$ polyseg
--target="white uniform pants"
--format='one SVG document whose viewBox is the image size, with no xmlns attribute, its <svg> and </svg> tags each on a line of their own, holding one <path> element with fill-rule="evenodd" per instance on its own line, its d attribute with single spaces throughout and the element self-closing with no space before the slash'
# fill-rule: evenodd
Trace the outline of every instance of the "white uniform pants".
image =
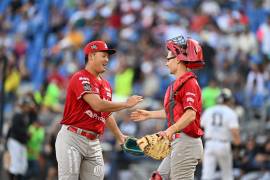
<svg viewBox="0 0 270 180">
<path fill-rule="evenodd" d="M 90 140 L 85 137 L 75 133 L 67 130 L 67 126 L 63 125 L 57 136 L 56 142 L 55 147 L 56 145 L 56 156 L 58 164 L 58 174 L 59 180 L 104 180 L 104 162 L 102 154 L 102 150 L 100 144 L 99 139 L 94 140 Z"/>
<path fill-rule="evenodd" d="M 205 150 L 204 154 L 203 163 L 202 180 L 210 180 L 215 179 L 216 170 L 217 164 L 219 165 L 221 172 L 221 174 L 222 180 L 233 180 L 232 161 L 232 157 L 231 146 L 230 142 L 224 142 L 216 140 L 207 140 L 205 144 Z"/>
</svg>

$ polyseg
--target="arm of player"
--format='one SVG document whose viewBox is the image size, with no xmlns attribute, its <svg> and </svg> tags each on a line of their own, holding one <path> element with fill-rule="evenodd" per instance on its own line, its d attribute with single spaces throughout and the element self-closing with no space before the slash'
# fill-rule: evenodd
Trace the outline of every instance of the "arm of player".
<svg viewBox="0 0 270 180">
<path fill-rule="evenodd" d="M 166 117 L 166 114 L 164 110 L 164 109 L 156 111 L 150 111 L 138 109 L 136 111 L 132 112 L 130 116 L 131 120 L 139 122 L 137 121 L 143 121 L 149 119 L 164 119 L 165 121 Z"/>
<path fill-rule="evenodd" d="M 134 95 L 128 98 L 126 102 L 114 102 L 101 99 L 97 94 L 85 94 L 83 97 L 83 98 L 93 109 L 94 110 L 98 112 L 115 112 L 124 109 L 129 108 L 134 106 L 143 100 L 142 96 L 140 96 Z"/>
<path fill-rule="evenodd" d="M 122 133 L 119 128 L 113 116 L 112 115 L 110 116 L 106 119 L 106 125 L 110 130 L 113 134 L 119 143 L 119 144 L 123 144 L 125 140 L 126 136 L 122 134 Z"/>
<path fill-rule="evenodd" d="M 241 141 L 239 130 L 239 128 L 232 128 L 231 131 L 232 136 L 233 144 L 237 146 L 240 145 Z"/>
<path fill-rule="evenodd" d="M 193 121 L 196 119 L 196 113 L 193 109 L 189 108 L 185 111 L 185 112 L 175 124 L 171 126 L 162 134 L 160 135 L 166 135 L 169 140 L 172 140 L 172 136 L 173 134 L 178 132 L 185 128 L 186 127 Z"/>
</svg>

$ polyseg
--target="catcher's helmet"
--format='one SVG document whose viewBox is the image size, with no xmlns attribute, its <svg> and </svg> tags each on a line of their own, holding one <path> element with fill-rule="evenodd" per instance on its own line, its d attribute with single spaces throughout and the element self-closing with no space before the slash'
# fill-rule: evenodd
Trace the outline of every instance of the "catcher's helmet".
<svg viewBox="0 0 270 180">
<path fill-rule="evenodd" d="M 185 39 L 183 36 L 179 36 L 168 40 L 166 45 L 168 50 L 172 52 L 176 57 L 178 60 L 183 62 L 188 68 L 195 69 L 202 68 L 204 65 L 203 54 L 202 49 L 198 42 L 197 41 L 190 38 Z"/>
<path fill-rule="evenodd" d="M 217 103 L 223 103 L 233 100 L 233 96 L 231 90 L 227 88 L 223 88 L 225 89 L 222 89 L 218 97 L 217 98 Z"/>
</svg>

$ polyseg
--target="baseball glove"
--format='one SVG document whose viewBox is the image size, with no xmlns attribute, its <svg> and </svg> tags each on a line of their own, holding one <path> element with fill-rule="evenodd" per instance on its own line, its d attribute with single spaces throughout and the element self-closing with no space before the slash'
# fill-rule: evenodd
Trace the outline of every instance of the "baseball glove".
<svg viewBox="0 0 270 180">
<path fill-rule="evenodd" d="M 136 156 L 140 156 L 144 155 L 144 153 L 139 147 L 137 143 L 137 138 L 133 137 L 129 137 L 125 140 L 124 144 L 121 145 L 123 151 L 131 154 Z"/>
<path fill-rule="evenodd" d="M 156 133 L 157 134 L 147 135 L 137 140 L 137 143 L 139 147 L 144 153 L 146 155 L 152 158 L 157 160 L 161 160 L 165 158 L 171 151 L 171 146 L 170 142 L 167 138 L 163 137 Z"/>
</svg>

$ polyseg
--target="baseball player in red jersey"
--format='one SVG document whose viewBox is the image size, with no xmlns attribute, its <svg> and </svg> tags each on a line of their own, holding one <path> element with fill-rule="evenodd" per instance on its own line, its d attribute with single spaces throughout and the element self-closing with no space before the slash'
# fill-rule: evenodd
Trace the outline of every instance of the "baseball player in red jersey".
<svg viewBox="0 0 270 180">
<path fill-rule="evenodd" d="M 85 69 L 81 70 L 74 74 L 70 80 L 67 92 L 65 107 L 62 122 L 61 120 L 62 127 L 57 136 L 56 143 L 56 154 L 58 165 L 58 175 L 60 180 L 78 180 L 79 178 L 82 180 L 100 180 L 104 178 L 104 164 L 101 146 L 100 147 L 99 137 L 104 131 L 105 124 L 110 129 L 120 144 L 124 142 L 125 137 L 120 131 L 111 113 L 117 111 L 134 106 L 142 100 L 142 97 L 134 95 L 128 98 L 126 102 L 112 102 L 112 89 L 108 81 L 102 78 L 100 74 L 104 72 L 109 60 L 109 55 L 115 53 L 115 50 L 108 48 L 105 42 L 101 41 L 93 41 L 88 43 L 84 49 L 86 66 Z"/>
<path fill-rule="evenodd" d="M 137 110 L 131 113 L 131 118 L 135 121 L 142 121 L 148 119 L 168 119 L 168 128 L 164 131 L 160 132 L 160 135 L 168 137 L 172 142 L 172 153 L 162 161 L 157 171 L 153 173 L 151 179 L 154 180 L 169 180 L 167 179 L 176 180 L 182 179 L 185 180 L 190 180 L 194 179 L 194 173 L 197 165 L 203 154 L 203 148 L 201 138 L 203 132 L 200 126 L 200 119 L 202 108 L 201 90 L 198 84 L 196 77 L 189 69 L 201 68 L 204 64 L 202 50 L 198 42 L 192 39 L 186 39 L 182 36 L 178 36 L 178 37 L 168 40 L 167 43 L 168 52 L 166 65 L 170 71 L 176 78 L 176 79 L 167 89 L 164 99 L 164 109 L 156 111 Z"/>
</svg>

